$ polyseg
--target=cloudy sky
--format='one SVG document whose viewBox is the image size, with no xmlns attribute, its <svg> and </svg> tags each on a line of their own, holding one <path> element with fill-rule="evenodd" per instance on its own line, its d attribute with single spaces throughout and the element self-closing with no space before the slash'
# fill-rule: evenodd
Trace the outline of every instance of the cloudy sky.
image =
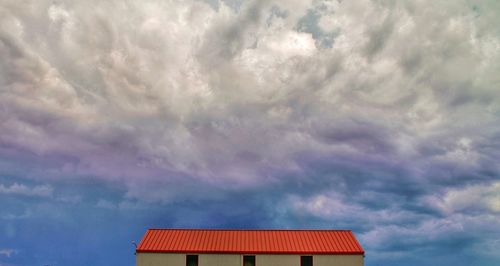
<svg viewBox="0 0 500 266">
<path fill-rule="evenodd" d="M 428 0 L 288 0 L 266 1 L 223 0 L 187 1 L 120 1 L 0 0 L 0 265 L 135 265 L 133 241 L 138 241 L 148 227 L 259 228 L 352 228 L 366 251 L 366 265 L 500 265 L 500 35 L 500 2 L 493 0 L 432 1 Z"/>
</svg>

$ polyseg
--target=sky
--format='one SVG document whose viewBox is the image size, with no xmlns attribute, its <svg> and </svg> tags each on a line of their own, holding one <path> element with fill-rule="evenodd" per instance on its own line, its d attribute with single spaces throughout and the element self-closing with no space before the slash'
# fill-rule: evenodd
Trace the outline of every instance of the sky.
<svg viewBox="0 0 500 266">
<path fill-rule="evenodd" d="M 366 251 L 366 266 L 389 265 L 500 265 L 500 57 L 500 2 L 495 0 L 350 0 L 295 0 L 255 1 L 233 0 L 179 1 L 169 0 L 52 1 L 0 0 L 0 266 L 51 265 L 135 265 L 133 241 L 138 242 L 148 228 L 241 228 L 352 229 Z"/>
</svg>

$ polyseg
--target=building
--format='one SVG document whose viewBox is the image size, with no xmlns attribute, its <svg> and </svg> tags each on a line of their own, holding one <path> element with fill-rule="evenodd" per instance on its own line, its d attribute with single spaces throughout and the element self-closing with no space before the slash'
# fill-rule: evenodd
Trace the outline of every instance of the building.
<svg viewBox="0 0 500 266">
<path fill-rule="evenodd" d="M 136 249 L 136 266 L 143 266 L 364 266 L 364 251 L 350 230 L 224 230 L 186 229 L 149 229 Z"/>
</svg>

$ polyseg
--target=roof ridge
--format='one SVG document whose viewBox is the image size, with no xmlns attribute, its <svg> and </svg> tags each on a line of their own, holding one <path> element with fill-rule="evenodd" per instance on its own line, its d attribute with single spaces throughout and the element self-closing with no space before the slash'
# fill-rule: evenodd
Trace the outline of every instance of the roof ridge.
<svg viewBox="0 0 500 266">
<path fill-rule="evenodd" d="M 150 228 L 146 230 L 176 230 L 197 231 L 343 231 L 352 232 L 352 230 L 350 229 L 307 229 L 303 228 L 299 229 L 270 229 L 272 228 L 266 229 L 251 229 L 233 228 L 235 229 L 227 228 Z"/>
</svg>

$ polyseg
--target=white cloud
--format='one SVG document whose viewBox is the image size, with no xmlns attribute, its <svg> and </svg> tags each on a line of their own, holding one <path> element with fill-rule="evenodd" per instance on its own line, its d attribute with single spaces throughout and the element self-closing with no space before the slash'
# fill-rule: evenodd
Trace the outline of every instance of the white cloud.
<svg viewBox="0 0 500 266">
<path fill-rule="evenodd" d="M 221 187 L 248 187 L 276 182 L 278 173 L 289 172 L 300 174 L 304 166 L 300 158 L 311 156 L 349 157 L 352 163 L 370 161 L 394 161 L 420 178 L 430 179 L 458 168 L 463 172 L 482 169 L 499 170 L 493 159 L 499 152 L 488 148 L 497 131 L 500 96 L 497 90 L 500 52 L 498 34 L 485 22 L 498 23 L 493 15 L 475 17 L 472 7 L 449 3 L 437 3 L 433 9 L 429 2 L 395 3 L 380 1 L 248 1 L 235 8 L 222 1 L 217 9 L 199 1 L 102 2 L 40 1 L 15 5 L 16 1 L 7 1 L 1 9 L 0 54 L 0 82 L 3 89 L 0 101 L 0 144 L 18 152 L 44 158 L 51 163 L 34 164 L 28 172 L 34 176 L 91 176 L 125 183 L 134 197 L 146 197 L 142 190 L 163 184 L 156 195 L 160 201 L 176 191 L 163 193 L 167 186 L 184 182 L 199 182 Z M 308 13 L 317 19 L 317 33 L 298 26 Z M 317 34 L 333 34 L 331 48 L 316 44 Z"/>
<path fill-rule="evenodd" d="M 374 258 L 378 259 L 386 257 L 392 257 L 394 250 L 401 250 L 406 257 L 416 254 L 430 252 L 455 246 L 455 252 L 486 254 L 497 257 L 492 248 L 492 244 L 498 242 L 499 233 L 497 229 L 500 225 L 498 216 L 486 215 L 472 215 L 454 214 L 446 217 L 435 217 L 424 220 L 420 220 L 413 224 L 395 225 L 381 225 L 360 235 L 361 242 L 368 247 L 373 250 Z"/>
<path fill-rule="evenodd" d="M 47 197 L 51 197 L 53 193 L 53 188 L 49 185 L 38 185 L 33 187 L 29 187 L 23 184 L 13 183 L 15 184 L 10 185 L 10 186 L 2 184 L 0 184 L 0 194 L 10 194 L 19 195 L 30 196 Z"/>
<path fill-rule="evenodd" d="M 33 212 L 32 214 L 31 210 L 26 210 L 21 214 L 15 214 L 9 213 L 2 216 L 1 218 L 7 220 L 13 220 L 24 219 L 32 217 Z"/>
<path fill-rule="evenodd" d="M 493 213 L 500 214 L 500 182 L 491 182 L 493 183 L 469 186 L 462 188 L 450 189 L 441 195 L 434 195 L 425 197 L 425 202 L 429 203 L 432 206 L 445 213 L 463 212 L 472 211 L 479 211 L 479 210 Z"/>
<path fill-rule="evenodd" d="M 409 202 L 403 198 L 398 198 L 397 194 L 366 192 L 362 192 L 353 197 L 349 197 L 341 192 L 332 191 L 322 193 L 307 197 L 295 195 L 290 196 L 282 205 L 287 207 L 289 212 L 298 217 L 313 217 L 320 218 L 325 224 L 337 226 L 344 225 L 359 227 L 357 233 L 362 244 L 372 256 L 373 261 L 406 257 L 442 249 L 453 245 L 458 249 L 464 248 L 464 252 L 483 254 L 496 257 L 493 246 L 498 242 L 500 221 L 499 211 L 492 208 L 498 202 L 498 181 L 489 185 L 483 185 L 473 186 L 458 190 L 449 191 L 443 195 L 443 199 L 437 202 L 435 198 L 431 199 L 427 198 L 423 199 L 420 205 L 415 202 Z M 434 208 L 442 210 L 442 214 L 436 215 L 428 210 Z"/>
<path fill-rule="evenodd" d="M 362 212 L 363 210 L 361 207 L 354 204 L 350 204 L 345 202 L 340 195 L 335 193 L 328 195 L 320 194 L 308 199 L 303 199 L 293 195 L 290 199 L 292 207 L 295 211 L 300 212 L 306 212 L 319 217 L 338 219 L 340 218 L 353 217 L 354 214 Z"/>
<path fill-rule="evenodd" d="M 19 251 L 15 249 L 0 249 L 0 255 L 2 255 L 8 258 L 9 258 L 14 255 L 18 253 Z"/>
<path fill-rule="evenodd" d="M 331 221 L 335 223 L 349 224 L 350 223 L 363 224 L 367 227 L 384 224 L 399 225 L 424 219 L 429 218 L 428 215 L 418 213 L 407 210 L 401 206 L 402 202 L 399 203 L 397 195 L 384 194 L 378 195 L 376 193 L 364 199 L 375 197 L 371 201 L 379 201 L 380 207 L 376 208 L 372 208 L 356 201 L 342 193 L 331 191 L 330 192 L 320 193 L 310 197 L 303 197 L 296 195 L 292 195 L 288 197 L 283 205 L 288 207 L 293 214 L 300 215 L 308 215 L 317 217 L 327 221 Z M 362 192 L 357 195 L 356 199 L 358 200 L 363 198 L 367 192 Z"/>
<path fill-rule="evenodd" d="M 146 208 L 147 205 L 142 204 L 142 203 L 125 200 L 116 203 L 108 200 L 103 199 L 99 199 L 97 203 L 96 204 L 97 207 L 106 209 L 115 210 L 133 210 L 142 209 Z"/>
</svg>

